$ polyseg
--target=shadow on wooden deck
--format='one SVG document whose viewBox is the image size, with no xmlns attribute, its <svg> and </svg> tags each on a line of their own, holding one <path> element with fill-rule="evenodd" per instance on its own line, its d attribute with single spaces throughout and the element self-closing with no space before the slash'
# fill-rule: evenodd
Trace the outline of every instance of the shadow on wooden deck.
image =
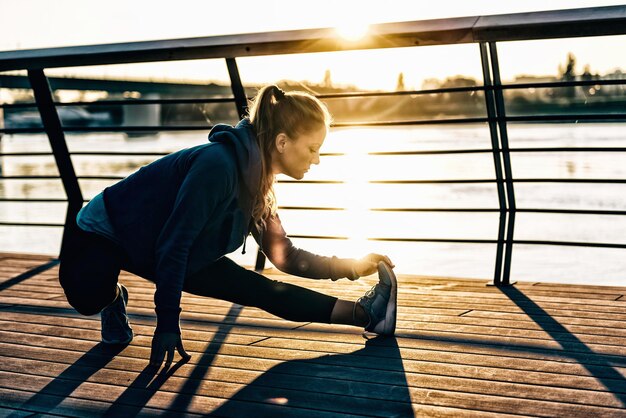
<svg viewBox="0 0 626 418">
<path fill-rule="evenodd" d="M 611 363 L 615 358 L 598 355 L 594 356 L 594 352 L 578 338 L 542 309 L 521 291 L 512 286 L 499 288 L 505 295 L 521 309 L 525 312 L 527 316 L 540 326 L 548 334 L 568 352 L 570 356 L 580 364 L 585 366 L 588 372 L 606 387 L 621 402 L 622 406 L 626 407 L 626 393 L 623 392 L 626 387 L 626 378 L 613 368 Z M 592 364 L 588 364 L 589 360 L 593 356 L 596 361 Z M 626 358 L 624 358 L 622 363 L 626 366 Z"/>
<path fill-rule="evenodd" d="M 107 346 L 99 343 L 99 317 L 82 317 L 67 305 L 56 279 L 58 268 L 54 259 L 0 254 L 0 416 L 22 417 L 39 414 L 55 416 L 255 416 L 279 417 L 406 416 L 626 416 L 626 288 L 520 283 L 515 287 L 487 289 L 482 281 L 412 276 L 400 276 L 398 329 L 395 338 L 364 339 L 356 328 L 313 323 L 301 324 L 284 321 L 262 311 L 212 299 L 184 295 L 181 321 L 186 348 L 194 357 L 159 370 L 147 366 L 154 321 L 151 284 L 124 272 L 120 278 L 130 290 L 129 313 L 137 336 L 129 346 Z M 348 299 L 356 299 L 376 278 L 344 283 L 305 280 L 269 271 L 268 276 Z"/>
</svg>

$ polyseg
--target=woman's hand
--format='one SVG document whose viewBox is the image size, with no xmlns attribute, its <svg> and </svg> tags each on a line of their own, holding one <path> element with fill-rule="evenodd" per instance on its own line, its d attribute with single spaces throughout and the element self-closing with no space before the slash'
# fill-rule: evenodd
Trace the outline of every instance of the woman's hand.
<svg viewBox="0 0 626 418">
<path fill-rule="evenodd" d="M 379 262 L 383 261 L 393 268 L 396 266 L 391 261 L 387 256 L 371 253 L 356 261 L 353 268 L 355 273 L 360 277 L 367 276 L 377 272 Z"/>
<path fill-rule="evenodd" d="M 184 350 L 182 340 L 180 334 L 176 333 L 155 333 L 152 343 L 150 362 L 150 366 L 156 367 L 160 367 L 167 353 L 166 365 L 170 365 L 173 361 L 174 357 L 174 350 L 176 349 L 185 362 L 192 357 Z"/>
</svg>

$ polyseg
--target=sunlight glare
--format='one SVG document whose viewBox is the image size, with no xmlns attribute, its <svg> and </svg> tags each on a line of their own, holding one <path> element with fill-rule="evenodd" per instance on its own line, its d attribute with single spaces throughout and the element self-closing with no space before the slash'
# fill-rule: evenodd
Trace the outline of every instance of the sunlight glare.
<svg viewBox="0 0 626 418">
<path fill-rule="evenodd" d="M 370 28 L 371 18 L 368 14 L 364 13 L 362 9 L 354 7 L 348 3 L 338 2 L 334 7 L 334 26 L 336 34 L 344 40 L 350 42 L 355 42 L 360 40 L 369 34 Z"/>
<path fill-rule="evenodd" d="M 347 154 L 348 164 L 344 180 L 346 187 L 346 197 L 348 197 L 345 214 L 346 216 L 346 224 L 350 226 L 349 243 L 350 248 L 355 257 L 359 257 L 368 252 L 369 243 L 368 238 L 371 211 L 369 211 L 371 195 L 369 184 L 370 159 L 365 147 L 352 150 Z"/>
<path fill-rule="evenodd" d="M 370 28 L 368 24 L 361 22 L 357 21 L 355 22 L 343 22 L 339 25 L 335 27 L 335 29 L 338 35 L 345 40 L 353 42 L 361 39 L 368 35 Z"/>
</svg>

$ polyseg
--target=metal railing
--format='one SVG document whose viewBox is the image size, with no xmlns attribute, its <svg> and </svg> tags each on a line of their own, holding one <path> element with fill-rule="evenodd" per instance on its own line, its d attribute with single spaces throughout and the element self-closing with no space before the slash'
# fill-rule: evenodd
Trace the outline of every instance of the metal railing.
<svg viewBox="0 0 626 418">
<path fill-rule="evenodd" d="M 499 212 L 498 236 L 493 239 L 369 238 L 382 241 L 466 243 L 487 243 L 497 245 L 493 285 L 510 285 L 512 251 L 515 244 L 576 246 L 626 249 L 625 244 L 528 240 L 514 240 L 515 217 L 517 213 L 591 214 L 625 216 L 626 211 L 528 208 L 517 208 L 514 184 L 558 182 L 581 183 L 626 183 L 626 179 L 562 179 L 548 178 L 514 179 L 510 157 L 515 153 L 554 152 L 626 152 L 626 148 L 583 147 L 537 148 L 510 148 L 508 139 L 507 122 L 625 121 L 626 113 L 529 115 L 525 116 L 507 116 L 503 91 L 512 89 L 576 87 L 594 85 L 625 85 L 626 80 L 587 80 L 503 85 L 500 76 L 497 42 L 506 41 L 626 34 L 626 6 L 608 7 L 381 24 L 372 26 L 369 36 L 359 41 L 342 41 L 332 29 L 303 30 L 105 45 L 69 47 L 20 51 L 0 52 L 0 71 L 27 70 L 29 84 L 34 93 L 36 103 L 0 105 L 0 109 L 37 106 L 43 123 L 42 128 L 0 128 L 0 134 L 47 133 L 67 198 L 68 205 L 66 221 L 77 214 L 84 202 L 78 179 L 118 180 L 117 176 L 76 176 L 64 134 L 71 132 L 121 132 L 207 130 L 208 126 L 165 126 L 63 127 L 57 112 L 57 107 L 87 105 L 93 106 L 233 102 L 239 116 L 246 113 L 247 98 L 237 67 L 236 57 L 346 50 L 407 47 L 469 43 L 479 43 L 483 80 L 482 86 L 413 91 L 336 93 L 317 95 L 322 100 L 352 98 L 478 92 L 484 93 L 486 117 L 335 123 L 334 127 L 458 124 L 488 124 L 492 148 L 474 149 L 369 153 L 373 155 L 420 155 L 489 153 L 493 156 L 495 179 L 409 180 L 389 180 L 372 182 L 398 184 L 490 183 L 496 185 L 499 208 L 375 208 L 371 210 L 386 212 Z M 55 103 L 44 68 L 198 59 L 219 58 L 225 59 L 231 83 L 232 97 L 220 98 L 114 100 L 95 102 Z M 71 155 L 164 155 L 160 153 L 76 152 Z M 18 199 L 2 198 L 4 202 L 59 202 L 65 199 Z M 341 208 L 290 206 L 282 209 L 299 210 L 336 210 Z M 3 176 L 2 179 L 50 179 L 56 176 Z M 0 225 L 64 226 L 60 224 L 4 223 Z M 47 153 L 5 153 L 0 156 L 51 155 Z M 259 251 L 255 268 L 261 269 L 266 261 Z M 342 238 L 305 235 L 291 235 L 304 238 Z M 309 183 L 330 183 L 334 181 L 309 181 Z"/>
</svg>

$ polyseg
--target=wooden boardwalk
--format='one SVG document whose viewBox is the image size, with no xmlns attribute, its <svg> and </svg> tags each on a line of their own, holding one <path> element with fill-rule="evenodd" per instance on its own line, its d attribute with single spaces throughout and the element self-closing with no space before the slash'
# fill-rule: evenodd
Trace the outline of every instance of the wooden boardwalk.
<svg viewBox="0 0 626 418">
<path fill-rule="evenodd" d="M 69 307 L 57 282 L 58 265 L 47 257 L 0 253 L 0 416 L 192 416 L 274 417 L 409 416 L 501 416 L 626 417 L 626 287 L 579 286 L 524 282 L 505 290 L 486 286 L 484 281 L 400 275 L 398 330 L 396 338 L 365 340 L 356 327 L 286 322 L 257 309 L 245 308 L 218 300 L 184 296 L 182 320 L 185 347 L 193 357 L 187 364 L 178 363 L 168 370 L 153 371 L 147 366 L 155 321 L 152 298 L 154 285 L 131 274 L 122 274 L 121 280 L 130 290 L 129 312 L 136 337 L 128 347 L 106 347 L 99 343 L 100 316 L 82 317 Z M 377 280 L 374 276 L 354 282 L 308 281 L 269 271 L 271 277 L 355 300 Z"/>
</svg>

